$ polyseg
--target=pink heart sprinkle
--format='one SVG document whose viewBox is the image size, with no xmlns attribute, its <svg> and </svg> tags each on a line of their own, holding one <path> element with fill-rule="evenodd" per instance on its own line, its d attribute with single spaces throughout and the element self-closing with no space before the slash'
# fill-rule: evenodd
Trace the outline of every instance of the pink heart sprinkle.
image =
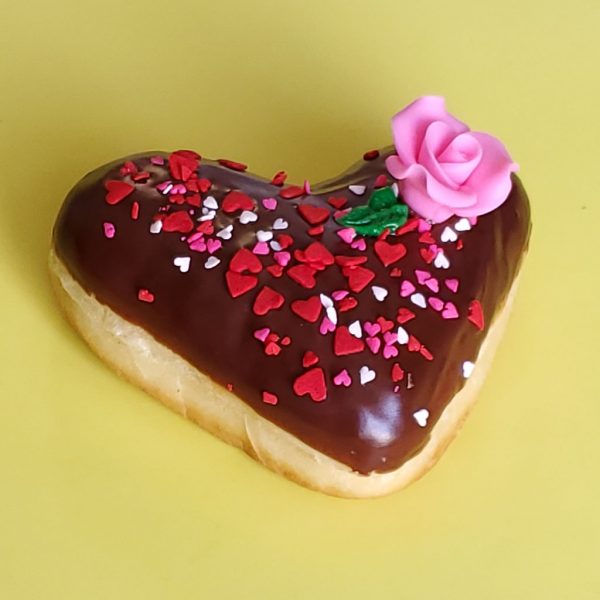
<svg viewBox="0 0 600 600">
<path fill-rule="evenodd" d="M 161 183 L 156 186 L 157 189 L 161 192 L 163 192 L 168 188 L 173 185 L 171 181 L 169 180 L 166 181 Z"/>
<path fill-rule="evenodd" d="M 477 223 L 477 216 L 470 216 L 472 217 L 468 217 L 469 223 L 470 221 L 471 226 L 475 226 Z"/>
<path fill-rule="evenodd" d="M 222 244 L 220 240 L 216 240 L 216 239 L 211 238 L 207 240 L 207 248 L 209 253 L 212 254 L 218 250 L 222 247 Z"/>
<path fill-rule="evenodd" d="M 428 249 L 435 257 L 441 250 L 441 248 L 434 244 L 430 244 L 432 245 L 429 245 Z"/>
<path fill-rule="evenodd" d="M 104 222 L 103 225 L 104 234 L 106 238 L 111 239 L 115 236 L 116 231 L 115 227 L 112 223 L 108 222 Z"/>
<path fill-rule="evenodd" d="M 393 358 L 397 356 L 398 354 L 398 350 L 396 346 L 392 345 L 388 345 L 384 347 L 383 351 L 383 355 L 385 359 Z"/>
<path fill-rule="evenodd" d="M 407 297 L 411 295 L 415 290 L 416 289 L 414 285 L 409 281 L 407 280 L 403 280 L 401 284 L 400 293 L 401 297 Z"/>
<path fill-rule="evenodd" d="M 178 183 L 180 184 L 176 184 L 170 189 L 169 194 L 172 195 L 181 195 L 186 194 L 187 190 L 184 184 Z"/>
<path fill-rule="evenodd" d="M 425 284 L 429 289 L 435 293 L 439 293 L 439 283 L 437 279 L 435 278 L 429 278 L 425 283 Z"/>
<path fill-rule="evenodd" d="M 324 335 L 335 330 L 335 325 L 326 315 L 321 322 L 319 330 L 322 335 Z"/>
<path fill-rule="evenodd" d="M 274 253 L 274 257 L 277 263 L 283 267 L 284 267 L 288 264 L 291 259 L 291 256 L 289 252 L 285 251 L 279 251 Z"/>
<path fill-rule="evenodd" d="M 262 342 L 266 342 L 265 341 L 268 336 L 270 332 L 270 328 L 263 328 L 254 331 L 254 337 Z"/>
<path fill-rule="evenodd" d="M 269 247 L 267 243 L 268 242 L 257 242 L 255 246 L 253 247 L 252 252 L 257 255 L 268 255 L 270 251 Z"/>
<path fill-rule="evenodd" d="M 165 161 L 163 157 L 161 156 L 155 156 L 150 159 L 150 162 L 155 165 L 163 165 Z"/>
<path fill-rule="evenodd" d="M 357 240 L 356 240 L 351 243 L 351 248 L 356 249 L 360 251 L 365 251 L 366 249 L 366 243 L 364 239 L 365 238 L 361 238 Z"/>
<path fill-rule="evenodd" d="M 451 302 L 447 302 L 444 309 L 441 314 L 444 319 L 454 319 L 459 317 L 459 315 L 456 306 Z"/>
<path fill-rule="evenodd" d="M 342 385 L 346 387 L 350 387 L 352 380 L 347 370 L 344 369 L 334 376 L 333 381 L 336 386 Z"/>
<path fill-rule="evenodd" d="M 422 232 L 430 231 L 432 227 L 430 223 L 423 219 L 419 219 L 418 224 L 418 229 L 419 233 L 424 233 Z"/>
<path fill-rule="evenodd" d="M 336 290 L 332 293 L 332 297 L 335 301 L 339 301 L 341 300 L 349 295 L 349 291 L 347 290 Z"/>
<path fill-rule="evenodd" d="M 427 271 L 416 269 L 415 271 L 415 275 L 419 284 L 422 285 L 431 278 L 431 274 Z"/>
<path fill-rule="evenodd" d="M 268 198 L 264 198 L 262 201 L 263 207 L 268 210 L 275 210 L 277 206 L 277 201 L 275 198 L 269 197 Z"/>
<path fill-rule="evenodd" d="M 395 332 L 385 332 L 383 335 L 384 341 L 386 345 L 392 345 L 396 343 L 398 338 L 397 333 Z"/>
<path fill-rule="evenodd" d="M 354 229 L 350 228 L 343 228 L 345 229 L 341 229 L 336 232 L 339 237 L 345 242 L 350 245 L 356 236 L 356 233 Z"/>
<path fill-rule="evenodd" d="M 459 285 L 459 280 L 457 279 L 451 278 L 453 279 L 447 279 L 445 280 L 445 284 L 452 292 L 456 293 L 458 289 Z"/>
<path fill-rule="evenodd" d="M 378 334 L 381 330 L 381 326 L 377 323 L 372 323 L 368 321 L 364 321 L 363 328 L 367 334 L 367 335 L 372 337 Z"/>
<path fill-rule="evenodd" d="M 373 337 L 368 337 L 367 339 L 366 337 L 366 342 L 370 350 L 375 354 L 378 352 L 381 346 L 381 341 L 379 338 Z"/>
<path fill-rule="evenodd" d="M 207 248 L 206 244 L 203 239 L 199 239 L 189 244 L 189 246 L 190 250 L 200 252 L 204 252 L 208 249 Z"/>
<path fill-rule="evenodd" d="M 432 308 L 438 312 L 442 310 L 444 306 L 444 302 L 440 299 L 436 297 L 429 297 L 428 302 Z"/>
<path fill-rule="evenodd" d="M 204 234 L 201 232 L 195 232 L 195 233 L 188 237 L 187 240 L 188 244 L 190 244 L 200 239 L 202 239 Z"/>
</svg>

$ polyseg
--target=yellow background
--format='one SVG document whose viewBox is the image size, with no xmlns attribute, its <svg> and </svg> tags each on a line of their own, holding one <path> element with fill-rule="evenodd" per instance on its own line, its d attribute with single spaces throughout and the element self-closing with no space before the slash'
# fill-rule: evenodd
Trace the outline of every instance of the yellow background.
<svg viewBox="0 0 600 600">
<path fill-rule="evenodd" d="M 12 2 L 1 0 L 0 21 L 0 597 L 8 599 L 324 598 L 600 599 L 599 449 L 600 393 L 598 382 L 599 296 L 600 1 L 594 0 L 315 1 L 271 2 L 221 0 Z M 195 148 L 204 155 L 247 161 L 254 172 L 270 175 L 283 166 L 297 180 L 316 180 L 341 171 L 366 149 L 389 143 L 389 117 L 408 102 L 426 92 L 446 95 L 450 110 L 473 127 L 501 137 L 517 161 L 532 202 L 535 229 L 520 294 L 506 337 L 474 414 L 441 463 L 424 479 L 402 493 L 374 501 L 343 501 L 309 492 L 278 477 L 165 409 L 111 373 L 64 323 L 50 294 L 44 263 L 53 219 L 67 190 L 87 171 L 113 158 L 145 149 Z"/>
</svg>

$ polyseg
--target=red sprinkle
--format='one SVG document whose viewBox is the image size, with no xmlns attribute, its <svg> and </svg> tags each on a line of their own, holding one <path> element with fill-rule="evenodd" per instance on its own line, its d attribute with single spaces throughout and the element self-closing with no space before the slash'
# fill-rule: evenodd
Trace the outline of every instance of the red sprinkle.
<svg viewBox="0 0 600 600">
<path fill-rule="evenodd" d="M 333 197 L 333 196 L 328 199 L 328 203 L 333 207 L 339 210 L 343 209 L 345 205 L 346 205 L 348 201 L 347 198 L 343 197 Z"/>
<path fill-rule="evenodd" d="M 398 323 L 403 324 L 413 319 L 416 315 L 412 311 L 404 307 L 398 308 L 398 313 L 396 318 Z"/>
<path fill-rule="evenodd" d="M 377 319 L 377 323 L 380 325 L 381 329 L 381 333 L 385 333 L 392 330 L 394 327 L 394 322 L 385 318 L 381 316 L 380 315 Z"/>
<path fill-rule="evenodd" d="M 305 193 L 303 187 L 295 186 L 290 186 L 285 188 L 280 191 L 279 196 L 284 199 L 293 199 L 301 196 Z"/>
<path fill-rule="evenodd" d="M 344 268 L 342 272 L 348 279 L 348 286 L 353 292 L 358 293 L 364 289 L 375 277 L 375 273 L 369 269 L 359 266 Z"/>
<path fill-rule="evenodd" d="M 156 300 L 154 294 L 147 289 L 143 288 L 138 290 L 138 294 L 137 296 L 140 301 L 148 303 L 152 303 Z"/>
<path fill-rule="evenodd" d="M 284 297 L 279 293 L 268 286 L 264 286 L 257 295 L 254 302 L 253 309 L 254 313 L 259 316 L 262 316 L 268 313 L 269 311 L 278 309 L 282 307 L 285 301 Z"/>
<path fill-rule="evenodd" d="M 405 256 L 407 252 L 405 245 L 401 243 L 391 244 L 386 241 L 378 240 L 374 244 L 374 250 L 383 265 L 387 267 L 396 262 Z"/>
<path fill-rule="evenodd" d="M 388 181 L 387 177 L 385 174 L 381 174 L 376 177 L 376 178 L 374 182 L 374 188 L 381 188 L 386 186 Z"/>
<path fill-rule="evenodd" d="M 201 205 L 201 198 L 200 194 L 196 193 L 195 193 L 185 197 L 185 201 L 186 201 L 188 205 L 195 207 L 200 207 Z"/>
<path fill-rule="evenodd" d="M 262 264 L 259 258 L 247 248 L 240 248 L 231 259 L 229 265 L 229 270 L 238 273 L 243 273 L 247 271 L 256 274 L 262 272 Z"/>
<path fill-rule="evenodd" d="M 180 150 L 170 154 L 168 162 L 169 162 L 169 169 L 172 177 L 177 180 L 186 181 L 194 174 L 199 164 L 200 156 L 195 152 L 187 150 Z"/>
<path fill-rule="evenodd" d="M 338 356 L 343 356 L 358 353 L 364 351 L 365 345 L 362 339 L 354 337 L 349 331 L 346 326 L 338 326 L 335 331 L 334 340 L 334 353 Z"/>
<path fill-rule="evenodd" d="M 324 226 L 323 225 L 319 225 L 308 229 L 307 233 L 310 235 L 314 237 L 323 234 L 324 230 Z"/>
<path fill-rule="evenodd" d="M 433 261 L 435 257 L 435 252 L 431 250 L 428 248 L 420 248 L 420 252 L 421 256 L 423 259 L 427 264 L 431 264 Z"/>
<path fill-rule="evenodd" d="M 307 368 L 313 366 L 319 362 L 319 357 L 313 352 L 309 350 L 304 353 L 302 360 L 302 364 L 304 368 Z"/>
<path fill-rule="evenodd" d="M 335 255 L 335 263 L 342 267 L 351 267 L 363 264 L 368 260 L 367 256 L 361 255 L 351 256 L 339 255 Z"/>
<path fill-rule="evenodd" d="M 290 235 L 286 234 L 281 234 L 277 236 L 277 241 L 281 247 L 282 250 L 284 250 L 293 244 L 294 240 Z"/>
<path fill-rule="evenodd" d="M 476 326 L 479 330 L 483 330 L 485 325 L 484 318 L 483 309 L 480 302 L 478 300 L 474 300 L 469 304 L 468 313 L 468 320 Z"/>
<path fill-rule="evenodd" d="M 278 171 L 273 177 L 271 181 L 272 184 L 276 186 L 282 186 L 287 178 L 287 173 L 284 171 Z"/>
<path fill-rule="evenodd" d="M 299 396 L 307 395 L 308 394 L 313 401 L 318 402 L 325 400 L 327 393 L 323 368 L 316 367 L 298 376 L 293 385 L 294 392 Z"/>
<path fill-rule="evenodd" d="M 432 235 L 430 231 L 424 231 L 419 237 L 419 242 L 430 245 L 436 243 L 436 241 Z"/>
<path fill-rule="evenodd" d="M 264 351 L 266 355 L 271 356 L 277 356 L 281 352 L 281 348 L 277 343 L 273 341 L 268 341 L 265 345 Z"/>
<path fill-rule="evenodd" d="M 419 350 L 421 355 L 428 360 L 431 361 L 433 360 L 433 356 L 429 350 L 424 346 L 421 346 L 420 350 Z"/>
<path fill-rule="evenodd" d="M 315 287 L 316 283 L 314 276 L 317 272 L 316 269 L 308 265 L 300 264 L 292 267 L 287 270 L 288 276 L 300 285 L 308 289 L 311 289 Z"/>
<path fill-rule="evenodd" d="M 137 166 L 131 161 L 126 161 L 120 169 L 119 173 L 123 176 L 137 174 L 138 170 Z"/>
<path fill-rule="evenodd" d="M 289 336 L 284 336 L 281 340 L 281 342 L 280 342 L 282 346 L 288 346 L 290 345 L 292 340 L 291 339 Z"/>
<path fill-rule="evenodd" d="M 226 159 L 218 159 L 218 163 L 223 166 L 236 171 L 242 172 L 246 171 L 248 167 L 244 164 L 239 162 L 233 161 Z"/>
<path fill-rule="evenodd" d="M 351 296 L 347 296 L 341 300 L 338 305 L 339 312 L 346 312 L 351 310 L 357 306 L 358 302 L 355 298 Z"/>
<path fill-rule="evenodd" d="M 253 199 L 247 195 L 237 190 L 233 190 L 226 195 L 223 200 L 222 207 L 223 211 L 227 213 L 232 213 L 238 210 L 254 210 L 255 206 L 255 203 Z"/>
<path fill-rule="evenodd" d="M 297 259 L 303 262 L 307 262 L 319 270 L 323 270 L 327 266 L 334 264 L 334 257 L 326 247 L 320 242 L 314 242 L 307 246 L 304 251 L 299 250 L 294 253 Z"/>
<path fill-rule="evenodd" d="M 143 183 L 147 181 L 150 177 L 150 173 L 144 171 L 132 175 L 132 180 L 137 183 Z"/>
<path fill-rule="evenodd" d="M 413 218 L 405 223 L 405 225 L 400 228 L 396 230 L 396 236 L 400 236 L 413 231 L 418 228 L 419 220 L 418 218 Z"/>
<path fill-rule="evenodd" d="M 203 233 L 207 235 L 211 235 L 214 231 L 214 225 L 212 220 L 207 220 L 209 221 L 204 221 L 199 224 L 196 228 L 196 231 Z"/>
<path fill-rule="evenodd" d="M 305 300 L 296 300 L 291 303 L 290 307 L 292 311 L 306 321 L 313 323 L 317 321 L 320 315 L 322 308 L 321 302 L 318 296 L 312 296 Z"/>
<path fill-rule="evenodd" d="M 409 351 L 413 352 L 420 351 L 421 349 L 421 343 L 419 342 L 417 338 L 412 335 L 409 335 L 408 348 Z"/>
<path fill-rule="evenodd" d="M 378 150 L 372 150 L 368 151 L 363 154 L 363 158 L 365 161 L 369 161 L 374 160 L 380 156 L 380 154 Z"/>
<path fill-rule="evenodd" d="M 111 205 L 117 204 L 132 193 L 135 189 L 135 187 L 127 182 L 116 180 L 109 180 L 104 182 L 104 186 L 107 191 L 105 198 L 106 202 Z"/>
<path fill-rule="evenodd" d="M 245 275 L 230 271 L 228 271 L 225 276 L 227 285 L 230 294 L 234 299 L 246 293 L 254 288 L 258 283 L 258 278 L 253 275 Z"/>
<path fill-rule="evenodd" d="M 264 403 L 271 405 L 275 405 L 278 403 L 278 399 L 277 395 L 274 394 L 267 391 L 263 391 L 262 394 L 262 399 Z"/>
<path fill-rule="evenodd" d="M 392 368 L 391 374 L 393 382 L 396 383 L 400 381 L 404 378 L 404 371 L 400 366 L 398 363 L 394 363 L 393 367 Z"/>
<path fill-rule="evenodd" d="M 283 266 L 282 266 L 278 264 L 269 265 L 266 269 L 271 275 L 272 276 L 276 278 L 280 278 L 283 274 L 283 270 L 284 270 Z"/>
<path fill-rule="evenodd" d="M 328 209 L 326 208 L 305 204 L 297 206 L 297 209 L 301 216 L 311 225 L 317 225 L 326 221 L 329 217 L 330 213 Z"/>
<path fill-rule="evenodd" d="M 163 231 L 170 232 L 175 232 L 188 233 L 194 229 L 194 224 L 187 211 L 180 211 L 174 212 L 166 216 L 163 222 Z"/>
<path fill-rule="evenodd" d="M 133 220 L 137 220 L 139 216 L 139 203 L 136 201 L 134 201 L 131 206 L 131 208 L 130 215 Z"/>
<path fill-rule="evenodd" d="M 395 277 L 393 278 L 401 277 L 402 275 L 402 269 L 398 268 L 399 267 L 395 267 L 391 269 L 389 273 L 390 277 Z"/>
</svg>

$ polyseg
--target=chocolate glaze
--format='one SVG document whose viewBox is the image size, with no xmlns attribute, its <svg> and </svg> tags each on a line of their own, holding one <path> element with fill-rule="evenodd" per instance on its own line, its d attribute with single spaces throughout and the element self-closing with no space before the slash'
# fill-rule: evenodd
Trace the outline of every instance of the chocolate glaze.
<svg viewBox="0 0 600 600">
<path fill-rule="evenodd" d="M 234 393 L 257 412 L 316 449 L 362 473 L 390 471 L 397 468 L 422 448 L 442 411 L 464 384 L 461 367 L 464 360 L 474 361 L 493 317 L 503 304 L 527 246 L 530 228 L 529 204 L 522 186 L 515 176 L 509 198 L 500 208 L 480 218 L 473 229 L 459 234 L 465 248 L 458 250 L 455 244 L 441 244 L 452 266 L 444 271 L 422 261 L 417 231 L 399 238 L 410 251 L 395 265 L 427 296 L 427 290 L 415 284 L 414 269 L 429 269 L 441 282 L 447 277 L 461 280 L 457 295 L 440 285 L 439 298 L 456 303 L 461 318 L 447 321 L 431 308 L 421 309 L 398 294 L 400 279 L 392 278 L 373 251 L 373 239 L 368 240 L 366 254 L 353 250 L 334 233 L 340 228 L 331 217 L 321 238 L 311 237 L 296 207 L 301 202 L 330 207 L 326 201 L 331 195 L 348 197 L 349 205 L 365 204 L 377 175 L 387 173 L 383 159 L 393 151 L 387 147 L 376 160 L 362 161 L 341 176 L 311 188 L 313 193 L 293 200 L 279 200 L 276 212 L 264 209 L 260 199 L 278 196 L 281 189 L 258 177 L 227 168 L 202 158 L 198 174 L 214 182 L 209 194 L 220 200 L 228 190 L 239 189 L 257 200 L 258 221 L 245 225 L 218 209 L 215 230 L 234 222 L 234 235 L 216 254 L 222 262 L 210 271 L 203 266 L 208 255 L 189 251 L 181 233 L 150 234 L 149 227 L 159 207 L 169 203 L 154 187 L 171 177 L 167 167 L 150 164 L 150 153 L 127 158 L 152 175 L 146 183 L 136 184 L 136 191 L 116 206 L 107 205 L 103 182 L 110 179 L 132 180 L 119 174 L 123 159 L 95 170 L 78 183 L 65 200 L 54 229 L 54 245 L 58 255 L 82 287 L 127 320 L 138 325 L 222 385 L 232 384 Z M 396 359 L 387 360 L 368 351 L 338 358 L 333 352 L 333 334 L 320 335 L 317 324 L 306 323 L 289 310 L 290 301 L 348 287 L 336 264 L 318 275 L 315 289 L 306 290 L 286 275 L 275 279 L 264 269 L 259 275 L 259 287 L 234 300 L 225 287 L 224 275 L 231 256 L 242 246 L 254 247 L 256 230 L 269 228 L 277 216 L 286 219 L 295 242 L 290 252 L 319 239 L 335 254 L 369 256 L 366 265 L 378 275 L 372 283 L 385 287 L 391 292 L 383 302 L 376 301 L 369 286 L 357 295 L 358 308 L 338 314 L 340 324 L 348 324 L 357 319 L 374 321 L 379 314 L 393 320 L 400 306 L 408 307 L 418 316 L 404 326 L 434 354 L 432 362 L 402 346 Z M 316 353 L 326 374 L 328 398 L 319 403 L 293 393 L 293 380 L 303 372 L 302 356 L 308 349 Z M 253 298 L 264 283 L 284 294 L 285 306 L 260 317 L 252 311 Z M 293 340 L 278 356 L 267 356 L 252 332 L 264 326 Z M 465 318 L 470 300 L 479 299 L 487 321 L 483 333 Z M 406 376 L 396 393 L 389 373 L 395 361 L 411 374 L 412 388 Z M 331 378 L 345 367 L 354 378 L 350 388 L 334 386 Z M 365 364 L 378 373 L 374 381 L 362 387 L 357 372 Z M 174 256 L 191 256 L 190 272 L 182 273 L 172 265 Z M 423 407 L 431 413 L 426 427 L 419 427 L 412 414 Z M 151 304 L 138 301 L 138 289 L 149 288 L 157 299 Z M 367 193 L 360 198 L 348 190 L 350 183 L 367 185 Z M 262 402 L 263 389 L 278 395 L 279 401 L 275 406 Z M 116 236 L 108 240 L 103 232 L 103 222 L 114 223 Z M 134 200 L 140 204 L 139 219 L 131 220 L 129 208 Z M 442 229 L 457 219 L 433 227 L 432 236 L 439 240 Z M 264 265 L 274 262 L 271 257 L 260 257 Z"/>
</svg>

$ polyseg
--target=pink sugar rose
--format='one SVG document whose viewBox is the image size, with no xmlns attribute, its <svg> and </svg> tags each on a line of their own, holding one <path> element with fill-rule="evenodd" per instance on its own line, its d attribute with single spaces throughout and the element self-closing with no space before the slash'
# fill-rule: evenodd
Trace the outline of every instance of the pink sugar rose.
<svg viewBox="0 0 600 600">
<path fill-rule="evenodd" d="M 418 215 L 435 223 L 444 221 L 453 215 L 464 217 L 478 216 L 492 211 L 505 201 L 511 189 L 511 173 L 518 171 L 518 165 L 513 162 L 502 143 L 497 139 L 485 133 L 470 131 L 469 127 L 455 118 L 446 111 L 444 98 L 436 96 L 425 96 L 418 99 L 392 118 L 393 135 L 397 154 L 386 158 L 387 169 L 398 180 L 403 199 Z"/>
</svg>

